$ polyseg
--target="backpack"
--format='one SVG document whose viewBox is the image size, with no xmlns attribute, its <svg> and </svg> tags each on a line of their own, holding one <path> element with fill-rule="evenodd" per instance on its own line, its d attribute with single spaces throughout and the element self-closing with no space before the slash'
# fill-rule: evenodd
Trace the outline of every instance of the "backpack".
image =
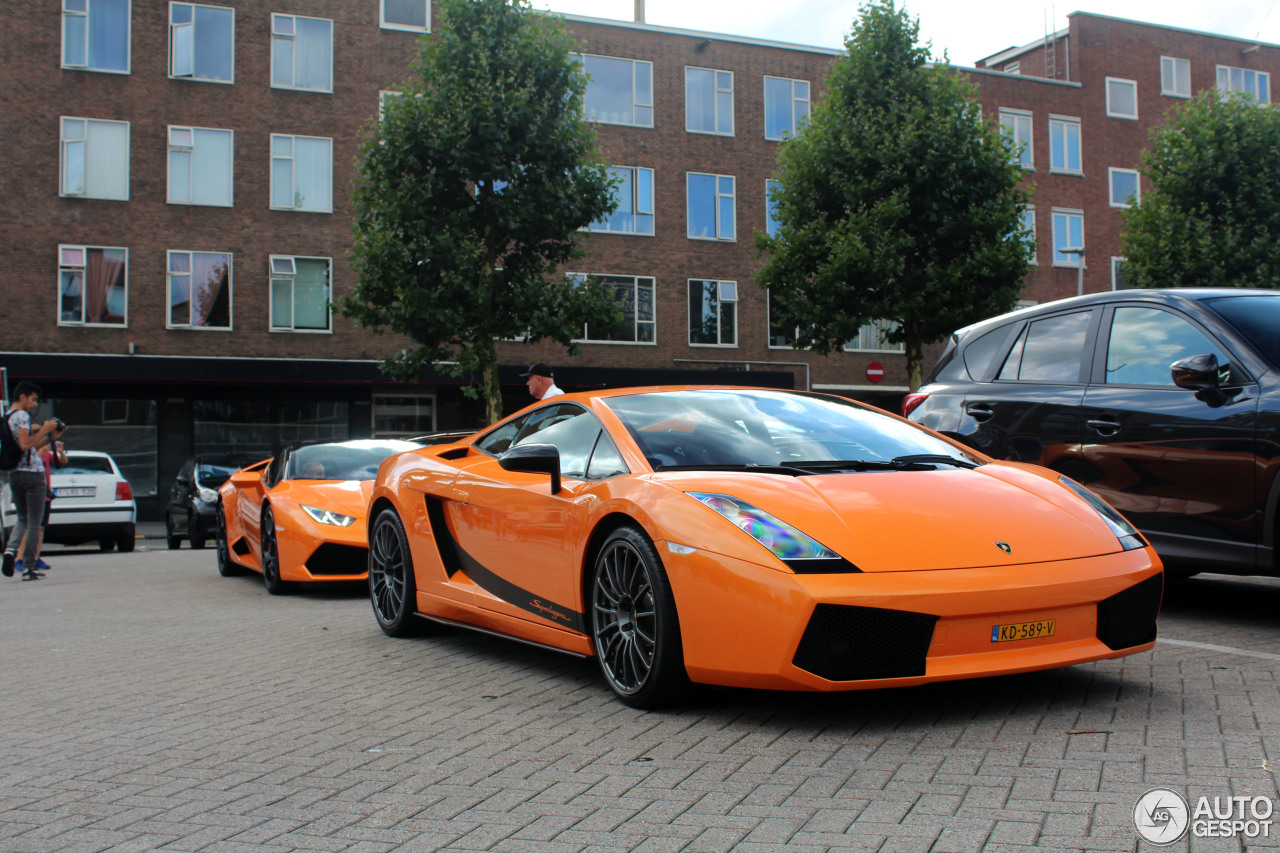
<svg viewBox="0 0 1280 853">
<path fill-rule="evenodd" d="M 11 428 L 10 421 L 13 412 L 6 412 L 4 416 L 0 421 L 0 470 L 7 471 L 15 470 L 22 460 L 23 452 Z"/>
</svg>

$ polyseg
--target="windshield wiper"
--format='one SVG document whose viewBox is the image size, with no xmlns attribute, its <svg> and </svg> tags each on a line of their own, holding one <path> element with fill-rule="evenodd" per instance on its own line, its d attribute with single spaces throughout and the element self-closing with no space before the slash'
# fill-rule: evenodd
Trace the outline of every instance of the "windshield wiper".
<svg viewBox="0 0 1280 853">
<path fill-rule="evenodd" d="M 940 464 L 945 464 L 968 469 L 979 467 L 977 463 L 943 454 L 916 454 L 896 457 L 891 461 L 895 463 L 904 463 L 913 464 L 917 463 Z"/>
<path fill-rule="evenodd" d="M 900 471 L 918 471 L 933 470 L 936 465 L 943 464 L 966 468 L 976 468 L 976 464 L 957 458 L 940 454 L 917 454 L 901 456 L 888 460 L 868 460 L 864 459 L 804 461 L 791 463 L 796 467 L 814 472 L 825 471 L 873 471 L 877 470 Z"/>
<path fill-rule="evenodd" d="M 780 474 L 791 476 L 801 476 L 810 475 L 814 472 L 801 467 L 786 465 L 773 465 L 749 463 L 745 464 L 694 464 L 672 465 L 654 465 L 654 471 L 718 471 Z"/>
</svg>

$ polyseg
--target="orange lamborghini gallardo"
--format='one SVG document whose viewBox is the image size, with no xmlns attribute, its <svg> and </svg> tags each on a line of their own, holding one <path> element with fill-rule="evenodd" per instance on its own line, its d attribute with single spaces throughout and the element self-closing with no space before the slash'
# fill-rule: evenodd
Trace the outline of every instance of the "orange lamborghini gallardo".
<svg viewBox="0 0 1280 853">
<path fill-rule="evenodd" d="M 436 624 L 459 625 L 598 660 L 606 683 L 624 704 L 650 708 L 673 700 L 689 682 L 759 688 L 826 691 L 871 688 L 1053 668 L 1142 652 L 1153 647 L 1163 588 L 1163 569 L 1153 550 L 1124 518 L 1086 489 L 1053 471 L 1019 463 L 997 462 L 910 422 L 844 398 L 775 390 L 709 387 L 666 387 L 569 394 L 535 404 L 464 440 L 392 456 L 380 468 L 369 507 L 369 585 L 375 618 L 387 634 L 400 637 Z"/>
<path fill-rule="evenodd" d="M 240 574 L 246 569 L 261 572 L 271 595 L 290 592 L 297 581 L 364 580 L 366 569 L 365 510 L 379 464 L 390 455 L 422 446 L 416 443 L 390 440 L 355 440 L 346 442 L 301 444 L 287 447 L 272 458 L 235 472 L 220 488 L 216 513 L 218 570 L 225 576 Z"/>
</svg>

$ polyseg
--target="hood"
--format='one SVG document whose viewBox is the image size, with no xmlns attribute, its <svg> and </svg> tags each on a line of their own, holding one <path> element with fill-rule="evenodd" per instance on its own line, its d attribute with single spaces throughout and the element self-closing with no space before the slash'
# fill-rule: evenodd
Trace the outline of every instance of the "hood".
<svg viewBox="0 0 1280 853">
<path fill-rule="evenodd" d="M 996 462 L 974 470 L 958 469 L 910 472 L 869 472 L 793 477 L 783 475 L 715 472 L 672 472 L 654 476 L 675 489 L 727 494 L 752 504 L 797 528 L 866 572 L 907 571 L 972 568 L 1078 559 L 1122 551 L 1119 541 L 1094 510 L 1056 481 L 1056 473 Z M 1008 553 L 996 543 L 1006 543 Z"/>
<path fill-rule="evenodd" d="M 289 497 L 294 501 L 321 509 L 328 509 L 358 518 L 365 518 L 368 504 L 372 494 L 374 481 L 321 481 L 306 483 L 295 481 L 290 482 Z"/>
</svg>

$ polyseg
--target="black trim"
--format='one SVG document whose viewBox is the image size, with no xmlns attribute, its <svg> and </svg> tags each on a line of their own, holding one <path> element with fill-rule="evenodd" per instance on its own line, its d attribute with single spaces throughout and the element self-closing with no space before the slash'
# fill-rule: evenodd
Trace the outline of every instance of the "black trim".
<svg viewBox="0 0 1280 853">
<path fill-rule="evenodd" d="M 59 507 L 55 498 L 51 508 L 51 513 L 55 515 L 60 514 L 88 513 L 107 512 L 132 512 L 130 508 L 111 505 L 103 506 L 87 506 Z"/>
</svg>

